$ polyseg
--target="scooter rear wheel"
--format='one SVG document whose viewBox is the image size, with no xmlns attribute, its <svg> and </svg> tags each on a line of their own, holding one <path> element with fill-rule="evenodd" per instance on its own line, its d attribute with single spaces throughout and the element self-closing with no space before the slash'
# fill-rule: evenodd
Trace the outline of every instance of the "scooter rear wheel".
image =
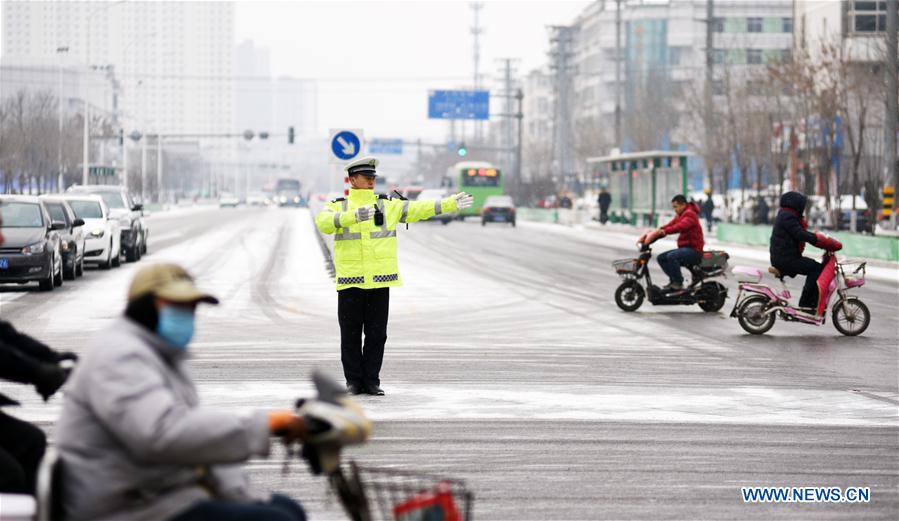
<svg viewBox="0 0 899 521">
<path fill-rule="evenodd" d="M 842 334 L 848 336 L 857 336 L 864 332 L 870 324 L 870 313 L 866 305 L 860 300 L 854 297 L 850 297 L 835 304 L 832 310 L 832 320 L 835 327 Z"/>
<path fill-rule="evenodd" d="M 724 306 L 727 296 L 727 289 L 721 284 L 717 282 L 705 282 L 701 289 L 704 299 L 699 303 L 699 307 L 704 311 L 709 312 L 717 312 Z"/>
<path fill-rule="evenodd" d="M 768 314 L 764 314 L 765 309 L 769 300 L 762 296 L 752 296 L 743 301 L 737 311 L 737 318 L 742 328 L 748 333 L 758 335 L 763 334 L 772 328 L 776 319 L 775 313 Z"/>
<path fill-rule="evenodd" d="M 615 295 L 615 301 L 619 308 L 625 311 L 630 312 L 634 311 L 641 306 L 645 297 L 645 292 L 642 286 L 634 280 L 624 281 L 616 290 Z"/>
</svg>

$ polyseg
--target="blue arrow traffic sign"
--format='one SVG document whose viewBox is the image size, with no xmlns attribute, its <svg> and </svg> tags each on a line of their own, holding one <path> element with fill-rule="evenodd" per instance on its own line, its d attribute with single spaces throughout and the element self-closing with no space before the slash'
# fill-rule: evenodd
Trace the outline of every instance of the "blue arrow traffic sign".
<svg viewBox="0 0 899 521">
<path fill-rule="evenodd" d="M 344 161 L 353 159 L 361 153 L 362 146 L 360 138 L 357 134 L 349 130 L 343 130 L 334 133 L 330 144 L 332 153 L 336 158 Z"/>
</svg>

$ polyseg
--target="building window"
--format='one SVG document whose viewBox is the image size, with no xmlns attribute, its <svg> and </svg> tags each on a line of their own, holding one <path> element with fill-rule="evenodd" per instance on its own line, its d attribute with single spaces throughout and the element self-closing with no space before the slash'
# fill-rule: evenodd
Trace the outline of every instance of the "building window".
<svg viewBox="0 0 899 521">
<path fill-rule="evenodd" d="M 886 24 L 887 2 L 883 0 L 849 0 L 848 11 L 848 16 L 849 26 L 852 32 L 861 33 L 886 32 Z"/>
<path fill-rule="evenodd" d="M 728 49 L 726 56 L 726 63 L 728 64 L 739 65 L 746 64 L 746 49 Z"/>
<path fill-rule="evenodd" d="M 720 17 L 716 17 L 713 21 L 713 28 L 714 32 L 719 33 L 723 33 L 725 25 L 725 19 Z"/>
<path fill-rule="evenodd" d="M 669 65 L 674 66 L 679 66 L 681 62 L 681 48 L 677 47 L 669 47 Z"/>
<path fill-rule="evenodd" d="M 746 18 L 740 17 L 733 18 L 727 18 L 724 29 L 724 33 L 742 33 L 746 32 L 747 28 L 747 22 Z"/>
<path fill-rule="evenodd" d="M 714 49 L 712 52 L 712 60 L 713 64 L 724 64 L 725 51 L 721 49 Z"/>
<path fill-rule="evenodd" d="M 747 18 L 747 32 L 752 33 L 761 33 L 763 28 L 762 18 L 755 17 Z"/>
<path fill-rule="evenodd" d="M 763 63 L 762 56 L 762 49 L 747 49 L 746 53 L 746 59 L 748 64 L 759 64 Z"/>
<path fill-rule="evenodd" d="M 782 32 L 787 33 L 792 33 L 793 31 L 793 18 L 789 17 L 784 17 L 782 20 Z"/>
</svg>

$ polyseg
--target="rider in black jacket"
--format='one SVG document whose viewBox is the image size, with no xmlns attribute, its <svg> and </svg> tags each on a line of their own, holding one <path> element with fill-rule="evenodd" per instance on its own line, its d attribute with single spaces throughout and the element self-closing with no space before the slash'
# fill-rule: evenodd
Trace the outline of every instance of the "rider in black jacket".
<svg viewBox="0 0 899 521">
<path fill-rule="evenodd" d="M 821 263 L 802 255 L 806 242 L 824 249 L 832 249 L 837 242 L 823 234 L 809 232 L 807 224 L 803 216 L 808 197 L 799 192 L 792 191 L 782 194 L 780 201 L 780 207 L 773 228 L 770 243 L 770 257 L 771 265 L 779 270 L 783 276 L 794 277 L 800 274 L 807 276 L 799 304 L 800 308 L 813 308 L 817 305 L 818 295 L 817 280 L 823 267 Z"/>
<path fill-rule="evenodd" d="M 20 383 L 33 385 L 46 402 L 65 383 L 69 371 L 60 367 L 59 363 L 64 360 L 74 360 L 78 357 L 73 353 L 61 353 L 26 335 L 19 332 L 8 322 L 0 320 L 0 379 Z M 33 494 L 38 466 L 46 448 L 46 436 L 38 427 L 8 415 L 0 410 L 0 492 Z M 16 401 L 0 393 L 0 407 L 18 405 Z M 0 232 L 0 246 L 4 239 Z"/>
</svg>

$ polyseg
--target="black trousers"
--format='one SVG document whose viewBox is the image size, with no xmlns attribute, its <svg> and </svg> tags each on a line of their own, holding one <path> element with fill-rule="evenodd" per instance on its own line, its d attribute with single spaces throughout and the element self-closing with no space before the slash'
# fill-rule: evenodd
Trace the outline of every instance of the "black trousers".
<svg viewBox="0 0 899 521">
<path fill-rule="evenodd" d="M 8 415 L 0 411 L 0 492 L 28 494 L 35 494 L 36 477 L 40 462 L 46 450 L 46 437 L 42 430 L 31 424 Z"/>
<path fill-rule="evenodd" d="M 808 257 L 801 257 L 797 259 L 791 259 L 785 262 L 780 262 L 775 266 L 783 272 L 790 273 L 794 273 L 807 276 L 805 282 L 798 306 L 807 308 L 816 307 L 818 302 L 818 295 L 817 280 L 823 268 L 822 264 Z"/>
<path fill-rule="evenodd" d="M 385 344 L 387 337 L 387 327 L 389 311 L 389 288 L 368 289 L 348 288 L 338 292 L 338 317 L 341 333 L 341 359 L 347 383 L 359 385 L 380 385 L 379 375 L 382 364 Z"/>
</svg>

